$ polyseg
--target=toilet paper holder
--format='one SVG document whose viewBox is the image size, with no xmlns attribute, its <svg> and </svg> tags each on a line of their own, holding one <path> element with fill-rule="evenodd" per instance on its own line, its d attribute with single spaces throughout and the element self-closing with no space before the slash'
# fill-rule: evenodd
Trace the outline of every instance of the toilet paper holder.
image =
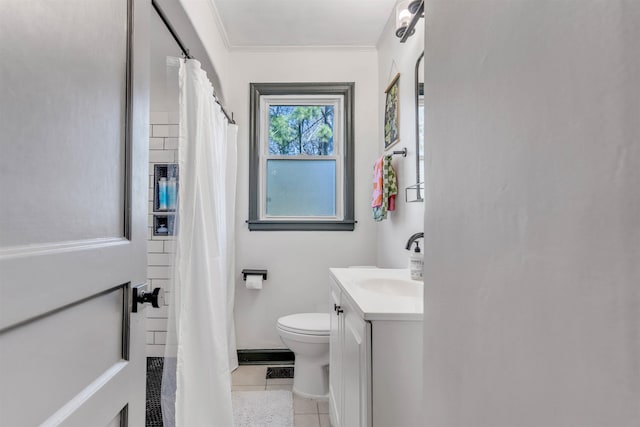
<svg viewBox="0 0 640 427">
<path fill-rule="evenodd" d="M 267 270 L 255 269 L 243 269 L 242 272 L 243 278 L 246 282 L 247 276 L 248 275 L 262 275 L 263 279 L 263 280 L 267 280 L 267 275 L 268 271 Z"/>
</svg>

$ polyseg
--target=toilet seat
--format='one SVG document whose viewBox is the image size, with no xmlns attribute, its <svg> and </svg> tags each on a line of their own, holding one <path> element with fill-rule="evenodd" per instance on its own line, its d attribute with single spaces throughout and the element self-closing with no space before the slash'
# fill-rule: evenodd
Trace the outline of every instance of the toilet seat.
<svg viewBox="0 0 640 427">
<path fill-rule="evenodd" d="M 281 330 L 292 333 L 301 335 L 324 336 L 329 336 L 330 328 L 330 318 L 328 313 L 300 313 L 282 317 L 278 319 L 277 326 Z"/>
</svg>

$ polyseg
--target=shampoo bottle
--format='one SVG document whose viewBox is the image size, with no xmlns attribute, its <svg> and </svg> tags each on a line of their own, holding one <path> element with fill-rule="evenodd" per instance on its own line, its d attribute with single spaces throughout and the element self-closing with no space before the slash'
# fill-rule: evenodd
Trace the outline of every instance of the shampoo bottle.
<svg viewBox="0 0 640 427">
<path fill-rule="evenodd" d="M 168 190 L 167 181 L 165 177 L 161 177 L 158 184 L 158 210 L 167 210 L 168 203 L 167 190 Z"/>
<path fill-rule="evenodd" d="M 423 255 L 421 252 L 418 242 L 419 241 L 415 241 L 415 248 L 413 252 L 411 252 L 409 259 L 409 263 L 410 275 L 412 280 L 423 280 L 423 263 L 424 265 Z"/>
<path fill-rule="evenodd" d="M 167 187 L 167 191 L 168 209 L 172 211 L 176 209 L 177 193 L 177 181 L 175 177 L 171 177 L 168 182 Z"/>
</svg>

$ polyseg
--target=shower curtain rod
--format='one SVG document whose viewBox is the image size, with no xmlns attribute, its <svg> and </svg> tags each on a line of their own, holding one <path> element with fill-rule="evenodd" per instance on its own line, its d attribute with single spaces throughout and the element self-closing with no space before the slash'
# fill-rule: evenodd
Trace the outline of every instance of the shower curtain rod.
<svg viewBox="0 0 640 427">
<path fill-rule="evenodd" d="M 157 4 L 156 0 L 152 0 L 152 5 L 154 9 L 175 41 L 178 45 L 186 59 L 196 59 L 189 53 L 189 49 L 185 47 L 185 46 L 159 5 Z M 220 101 L 215 94 L 215 87 L 214 89 L 214 99 L 216 103 L 220 106 L 223 113 L 227 119 L 230 124 L 236 124 L 232 112 L 230 116 L 224 106 Z"/>
</svg>

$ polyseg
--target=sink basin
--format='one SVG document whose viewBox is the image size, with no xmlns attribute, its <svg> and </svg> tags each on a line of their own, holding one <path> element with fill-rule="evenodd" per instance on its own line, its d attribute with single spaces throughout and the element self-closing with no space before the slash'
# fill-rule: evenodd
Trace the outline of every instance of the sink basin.
<svg viewBox="0 0 640 427">
<path fill-rule="evenodd" d="M 423 287 L 422 283 L 414 281 L 392 278 L 368 278 L 358 283 L 358 287 L 364 290 L 376 293 L 392 296 L 422 298 L 423 294 Z"/>
<path fill-rule="evenodd" d="M 332 286 L 338 287 L 335 291 L 341 293 L 354 304 L 354 309 L 364 320 L 373 321 L 423 321 L 423 293 L 424 285 L 422 281 L 415 281 L 410 279 L 410 271 L 406 269 L 359 268 L 331 268 Z"/>
</svg>

